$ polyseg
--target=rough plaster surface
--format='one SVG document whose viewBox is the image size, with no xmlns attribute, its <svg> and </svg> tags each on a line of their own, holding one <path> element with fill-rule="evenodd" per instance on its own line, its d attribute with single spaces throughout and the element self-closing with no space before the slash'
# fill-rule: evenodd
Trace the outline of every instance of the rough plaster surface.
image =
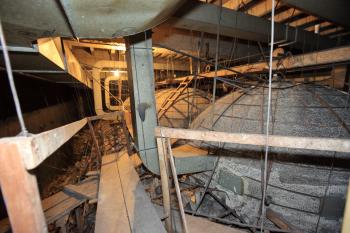
<svg viewBox="0 0 350 233">
<path fill-rule="evenodd" d="M 292 224 L 304 232 L 315 232 L 318 224 L 318 232 L 339 232 L 342 218 L 342 208 L 345 203 L 345 196 L 350 175 L 350 167 L 349 154 L 341 153 L 272 148 L 269 154 L 271 166 L 268 184 L 267 195 L 271 197 L 271 203 L 268 207 L 280 214 Z M 330 106 L 346 124 L 350 126 L 350 111 L 343 108 L 346 102 L 346 94 L 326 87 L 307 85 L 299 85 L 283 89 L 273 89 L 270 133 L 279 135 L 321 137 L 344 138 L 350 138 L 349 133 L 341 124 L 337 117 L 324 103 Z M 263 148 L 230 144 L 220 145 L 212 143 L 192 143 L 200 147 L 217 146 L 224 149 L 220 152 L 221 156 L 213 181 L 212 185 L 224 190 L 230 195 L 226 200 L 229 205 L 248 217 L 251 223 L 255 223 L 259 217 L 261 194 L 261 172 Z M 232 93 L 216 101 L 213 129 L 217 131 L 251 133 L 265 133 L 266 128 L 267 88 L 255 88 L 247 94 L 240 96 L 236 93 Z M 212 108 L 210 106 L 200 114 L 192 124 L 192 128 L 201 129 L 210 129 Z M 235 193 L 233 188 L 227 188 L 219 174 L 224 170 L 227 177 L 225 179 L 234 179 L 238 176 L 242 178 L 242 195 Z M 326 202 L 322 211 L 322 204 L 323 197 Z M 276 84 L 280 87 L 287 86 L 290 84 Z M 324 100 L 322 102 L 316 96 Z"/>
</svg>

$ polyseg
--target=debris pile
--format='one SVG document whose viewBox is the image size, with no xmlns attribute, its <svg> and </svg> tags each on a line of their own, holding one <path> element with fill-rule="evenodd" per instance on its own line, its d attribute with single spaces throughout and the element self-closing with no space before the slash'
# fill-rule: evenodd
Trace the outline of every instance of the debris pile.
<svg viewBox="0 0 350 233">
<path fill-rule="evenodd" d="M 126 144 L 125 130 L 121 121 L 116 121 L 100 120 L 91 122 L 72 138 L 68 143 L 71 143 L 73 161 L 71 166 L 64 169 L 59 168 L 65 172 L 56 176 L 52 182 L 43 189 L 42 196 L 44 198 L 50 197 L 55 194 L 63 193 L 70 194 L 70 186 L 76 185 L 77 187 L 93 177 L 98 177 L 101 163 L 101 156 L 105 154 L 115 153 L 123 149 Z M 85 200 L 63 217 L 49 225 L 50 232 L 93 232 L 96 212 L 96 198 L 90 198 Z"/>
</svg>

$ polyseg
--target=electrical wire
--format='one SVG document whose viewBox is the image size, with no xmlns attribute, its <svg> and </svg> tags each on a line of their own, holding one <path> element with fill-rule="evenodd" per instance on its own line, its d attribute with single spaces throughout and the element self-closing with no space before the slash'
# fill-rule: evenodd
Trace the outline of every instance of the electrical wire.
<svg viewBox="0 0 350 233">
<path fill-rule="evenodd" d="M 4 34 L 1 19 L 0 21 L 0 36 L 1 44 L 3 48 L 3 54 L 5 62 L 5 65 L 9 82 L 13 98 L 15 105 L 17 116 L 18 117 L 21 129 L 21 133 L 23 136 L 27 136 L 28 132 L 26 128 L 19 100 L 17 92 L 14 81 L 11 64 L 9 56 L 5 38 Z"/>
<path fill-rule="evenodd" d="M 269 68 L 269 78 L 268 99 L 267 117 L 266 122 L 266 142 L 265 147 L 264 168 L 264 179 L 263 196 L 262 201 L 261 222 L 261 229 L 260 227 L 261 232 L 264 232 L 263 227 L 264 229 L 264 222 L 266 213 L 265 212 L 265 204 L 267 185 L 266 186 L 267 176 L 267 167 L 268 153 L 269 145 L 268 147 L 269 137 L 269 126 L 271 107 L 272 78 L 273 51 L 274 37 L 274 27 L 275 5 L 275 0 L 272 0 L 271 5 L 272 3 L 271 14 L 271 37 L 270 47 Z"/>
</svg>

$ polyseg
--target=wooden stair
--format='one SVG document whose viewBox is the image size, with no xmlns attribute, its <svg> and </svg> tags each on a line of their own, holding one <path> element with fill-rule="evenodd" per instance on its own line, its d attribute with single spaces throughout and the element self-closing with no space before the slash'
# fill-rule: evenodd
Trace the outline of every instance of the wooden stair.
<svg viewBox="0 0 350 233">
<path fill-rule="evenodd" d="M 173 104 L 176 99 L 182 94 L 191 82 L 193 80 L 194 76 L 187 76 L 186 79 L 183 80 L 176 89 L 172 91 L 165 101 L 163 103 L 158 111 L 158 119 L 160 119 L 165 113 Z"/>
</svg>

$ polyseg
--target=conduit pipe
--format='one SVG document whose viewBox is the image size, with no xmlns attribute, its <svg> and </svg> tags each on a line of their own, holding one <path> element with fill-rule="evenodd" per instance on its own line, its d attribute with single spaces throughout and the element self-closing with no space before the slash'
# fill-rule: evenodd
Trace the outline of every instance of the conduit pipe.
<svg viewBox="0 0 350 233">
<path fill-rule="evenodd" d="M 106 78 L 104 82 L 105 96 L 105 101 L 106 107 L 110 110 L 115 111 L 124 110 L 123 106 L 125 105 L 121 99 L 121 95 L 122 87 L 121 89 L 122 83 L 122 77 L 110 76 Z M 113 81 L 118 81 L 118 93 L 119 93 L 118 97 L 114 97 L 115 101 L 116 99 L 118 103 L 118 105 L 111 105 L 110 96 L 110 82 Z"/>
</svg>

